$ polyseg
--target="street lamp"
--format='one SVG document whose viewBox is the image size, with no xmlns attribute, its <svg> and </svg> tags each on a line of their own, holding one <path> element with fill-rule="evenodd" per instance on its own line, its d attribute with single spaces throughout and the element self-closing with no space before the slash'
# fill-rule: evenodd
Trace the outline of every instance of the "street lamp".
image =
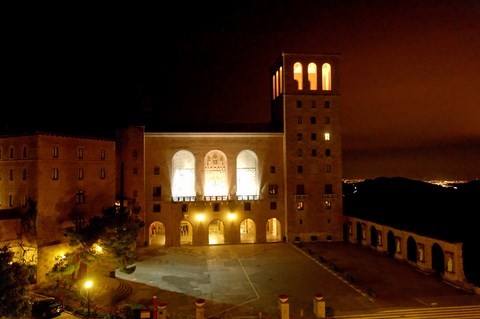
<svg viewBox="0 0 480 319">
<path fill-rule="evenodd" d="M 87 317 L 90 318 L 90 289 L 92 288 L 93 284 L 94 283 L 90 280 L 87 280 L 84 284 L 84 288 L 86 289 L 87 307 Z"/>
</svg>

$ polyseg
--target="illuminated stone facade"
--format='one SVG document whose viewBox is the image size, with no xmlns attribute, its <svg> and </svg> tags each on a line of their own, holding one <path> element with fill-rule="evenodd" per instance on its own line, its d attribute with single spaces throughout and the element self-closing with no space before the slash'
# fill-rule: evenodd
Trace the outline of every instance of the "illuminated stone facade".
<svg viewBox="0 0 480 319">
<path fill-rule="evenodd" d="M 272 123 L 270 132 L 219 133 L 211 132 L 200 133 L 194 132 L 175 133 L 146 131 L 143 126 L 127 128 L 119 135 L 117 147 L 121 180 L 118 181 L 126 198 L 139 209 L 146 223 L 145 232 L 137 239 L 141 245 L 223 244 L 280 241 L 318 241 L 343 239 L 341 138 L 338 63 L 338 55 L 283 54 L 272 70 Z"/>
<path fill-rule="evenodd" d="M 0 142 L 0 243 L 9 245 L 16 253 L 18 258 L 24 258 L 26 262 L 39 265 L 37 275 L 40 279 L 53 264 L 55 256 L 61 255 L 64 251 L 66 239 L 63 232 L 66 227 L 73 226 L 73 221 L 82 222 L 95 215 L 99 215 L 104 207 L 115 205 L 115 141 L 106 139 L 59 135 L 47 133 L 32 133 L 2 136 Z M 49 259 L 39 253 L 43 250 L 49 250 Z M 14 220 L 16 226 L 12 228 Z"/>
</svg>

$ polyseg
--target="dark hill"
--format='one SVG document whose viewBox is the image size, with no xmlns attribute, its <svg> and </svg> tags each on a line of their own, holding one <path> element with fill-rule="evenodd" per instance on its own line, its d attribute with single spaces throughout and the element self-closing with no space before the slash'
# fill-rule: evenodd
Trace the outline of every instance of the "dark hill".
<svg viewBox="0 0 480 319">
<path fill-rule="evenodd" d="M 480 181 L 476 181 L 451 187 L 444 187 L 421 181 L 398 177 L 391 178 L 381 177 L 376 179 L 368 180 L 344 187 L 344 215 L 351 216 L 369 220 L 394 227 L 399 229 L 408 230 L 422 235 L 454 242 L 462 242 L 473 238 L 476 215 L 480 212 Z"/>
</svg>

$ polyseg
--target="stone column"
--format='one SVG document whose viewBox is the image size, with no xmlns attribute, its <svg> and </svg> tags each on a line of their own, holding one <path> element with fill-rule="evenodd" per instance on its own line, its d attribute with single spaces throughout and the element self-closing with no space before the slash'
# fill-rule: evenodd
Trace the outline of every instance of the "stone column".
<svg viewBox="0 0 480 319">
<path fill-rule="evenodd" d="M 316 293 L 313 299 L 313 311 L 316 317 L 319 318 L 326 318 L 325 300 L 323 295 L 319 293 Z"/>
<path fill-rule="evenodd" d="M 282 295 L 279 295 L 278 300 L 279 308 L 281 316 L 281 319 L 289 319 L 289 309 L 288 296 L 284 294 L 280 294 Z"/>
<path fill-rule="evenodd" d="M 205 304 L 205 300 L 203 299 L 197 299 L 195 300 L 196 312 L 196 319 L 204 319 L 205 315 L 205 310 L 204 306 Z"/>
</svg>

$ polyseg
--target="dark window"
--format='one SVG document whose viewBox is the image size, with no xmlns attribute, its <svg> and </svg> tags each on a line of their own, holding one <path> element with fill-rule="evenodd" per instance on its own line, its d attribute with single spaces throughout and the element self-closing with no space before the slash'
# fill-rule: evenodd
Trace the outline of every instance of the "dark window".
<svg viewBox="0 0 480 319">
<path fill-rule="evenodd" d="M 159 204 L 153 204 L 153 211 L 154 213 L 158 213 L 161 212 L 161 205 Z"/>
<path fill-rule="evenodd" d="M 302 124 L 303 120 L 301 116 L 298 116 L 297 119 L 297 124 Z"/>
<path fill-rule="evenodd" d="M 314 100 L 311 101 L 311 106 L 312 108 L 316 108 L 316 101 Z"/>
<path fill-rule="evenodd" d="M 78 148 L 78 159 L 83 159 L 84 155 L 84 149 L 82 148 Z"/>
<path fill-rule="evenodd" d="M 14 158 L 14 149 L 12 146 L 9 150 L 9 158 L 12 159 Z"/>
<path fill-rule="evenodd" d="M 83 190 L 78 190 L 76 194 L 76 203 L 79 204 L 85 203 L 85 194 Z"/>
<path fill-rule="evenodd" d="M 101 160 L 105 160 L 106 156 L 105 150 L 103 149 L 101 149 L 101 155 L 100 156 Z"/>
<path fill-rule="evenodd" d="M 298 100 L 297 100 L 296 104 L 297 108 L 301 108 L 302 106 L 302 101 Z"/>
<path fill-rule="evenodd" d="M 316 136 L 317 138 L 316 133 L 311 133 L 311 139 L 312 141 L 316 141 Z"/>
<path fill-rule="evenodd" d="M 251 211 L 251 203 L 249 202 L 244 202 L 244 211 Z"/>
<path fill-rule="evenodd" d="M 132 171 L 133 174 L 136 175 L 138 174 L 138 168 L 136 167 L 134 167 Z"/>
<path fill-rule="evenodd" d="M 134 150 L 132 153 L 132 157 L 135 159 L 139 158 L 138 157 L 138 151 Z"/>
<path fill-rule="evenodd" d="M 317 150 L 316 149 L 312 149 L 311 151 L 311 155 L 312 157 L 316 157 L 317 155 Z"/>
<path fill-rule="evenodd" d="M 186 204 L 182 204 L 181 209 L 183 213 L 189 212 L 188 211 L 188 205 Z"/>
<path fill-rule="evenodd" d="M 84 178 L 84 173 L 83 169 L 79 169 L 78 172 L 78 178 L 79 180 L 83 180 Z"/>
<path fill-rule="evenodd" d="M 275 202 L 270 202 L 270 209 L 272 210 L 276 210 L 277 208 L 277 203 Z"/>
<path fill-rule="evenodd" d="M 273 174 L 276 172 L 276 167 L 274 166 L 270 166 L 270 173 Z"/>
<path fill-rule="evenodd" d="M 316 124 L 316 117 L 311 117 L 310 120 L 311 124 Z"/>
<path fill-rule="evenodd" d="M 23 157 L 24 159 L 27 158 L 27 148 L 25 145 L 23 148 Z"/>
<path fill-rule="evenodd" d="M 298 165 L 297 168 L 297 173 L 303 173 L 303 166 L 302 165 Z"/>
<path fill-rule="evenodd" d="M 14 171 L 15 170 L 11 169 L 9 171 L 9 178 L 10 180 L 14 180 Z"/>
<path fill-rule="evenodd" d="M 297 155 L 299 156 L 297 157 L 302 157 L 303 155 L 303 150 L 302 149 L 298 149 Z"/>
<path fill-rule="evenodd" d="M 212 206 L 212 208 L 214 212 L 219 212 L 220 210 L 220 204 L 218 203 L 214 203 Z"/>
<path fill-rule="evenodd" d="M 325 168 L 325 172 L 330 173 L 331 171 L 331 165 L 326 165 Z"/>
<path fill-rule="evenodd" d="M 305 189 L 303 184 L 299 184 L 297 185 L 296 186 L 296 194 L 302 195 L 300 194 L 305 194 Z"/>
<path fill-rule="evenodd" d="M 161 197 L 161 188 L 160 186 L 157 186 L 153 187 L 153 192 L 152 196 L 155 197 Z"/>
<path fill-rule="evenodd" d="M 154 168 L 154 175 L 160 175 L 160 167 L 156 166 Z"/>
<path fill-rule="evenodd" d="M 26 180 L 27 178 L 27 170 L 25 169 L 23 169 L 22 174 L 22 180 Z"/>
<path fill-rule="evenodd" d="M 328 109 L 329 107 L 330 109 L 330 101 L 325 101 L 324 103 L 324 107 Z"/>
<path fill-rule="evenodd" d="M 297 133 L 297 140 L 300 141 L 303 139 L 302 133 Z"/>
<path fill-rule="evenodd" d="M 101 179 L 105 179 L 106 175 L 105 169 L 100 169 L 100 177 Z"/>
<path fill-rule="evenodd" d="M 330 149 L 326 149 L 325 152 L 325 156 L 329 157 L 331 154 L 331 153 Z"/>
<path fill-rule="evenodd" d="M 326 116 L 328 117 L 325 117 L 325 124 L 330 124 L 330 117 Z"/>
<path fill-rule="evenodd" d="M 333 194 L 333 185 L 331 184 L 325 184 L 325 194 Z"/>
</svg>

